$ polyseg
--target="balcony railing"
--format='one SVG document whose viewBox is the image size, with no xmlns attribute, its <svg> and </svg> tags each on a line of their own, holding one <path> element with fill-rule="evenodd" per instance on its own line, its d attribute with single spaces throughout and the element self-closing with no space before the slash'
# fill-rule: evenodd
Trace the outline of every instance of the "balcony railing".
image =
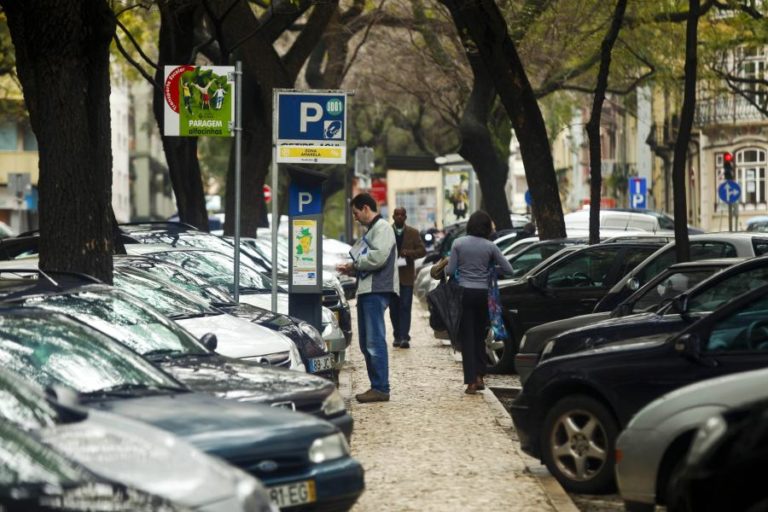
<svg viewBox="0 0 768 512">
<path fill-rule="evenodd" d="M 765 121 L 766 117 L 756 108 L 744 98 L 729 95 L 714 99 L 698 101 L 696 106 L 695 123 L 698 126 L 702 126 L 742 122 Z"/>
</svg>

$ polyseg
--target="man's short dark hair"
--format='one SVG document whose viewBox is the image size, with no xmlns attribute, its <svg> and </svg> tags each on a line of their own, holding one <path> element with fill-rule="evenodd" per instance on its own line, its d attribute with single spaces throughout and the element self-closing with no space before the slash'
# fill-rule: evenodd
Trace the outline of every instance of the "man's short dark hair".
<svg viewBox="0 0 768 512">
<path fill-rule="evenodd" d="M 485 212 L 481 210 L 478 210 L 471 215 L 467 223 L 467 234 L 470 235 L 488 239 L 493 231 L 491 217 Z"/>
<path fill-rule="evenodd" d="M 362 210 L 364 206 L 368 205 L 372 212 L 377 212 L 377 204 L 374 198 L 370 194 L 366 193 L 360 193 L 354 197 L 351 201 L 351 206 L 355 207 L 358 210 Z"/>
</svg>

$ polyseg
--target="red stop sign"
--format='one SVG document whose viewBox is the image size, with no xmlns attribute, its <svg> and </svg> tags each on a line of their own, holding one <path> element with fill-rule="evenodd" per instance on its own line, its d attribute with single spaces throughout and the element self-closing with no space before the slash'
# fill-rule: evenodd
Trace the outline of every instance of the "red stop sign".
<svg viewBox="0 0 768 512">
<path fill-rule="evenodd" d="M 270 202 L 272 197 L 271 190 L 270 186 L 265 184 L 263 187 L 263 193 L 265 202 Z"/>
</svg>

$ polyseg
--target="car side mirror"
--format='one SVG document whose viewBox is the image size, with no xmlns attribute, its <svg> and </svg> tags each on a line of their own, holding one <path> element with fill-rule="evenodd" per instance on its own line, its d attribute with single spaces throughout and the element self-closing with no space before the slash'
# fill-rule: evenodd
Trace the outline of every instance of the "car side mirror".
<svg viewBox="0 0 768 512">
<path fill-rule="evenodd" d="M 44 387 L 45 395 L 62 405 L 69 407 L 74 407 L 79 405 L 80 403 L 79 395 L 77 391 L 67 386 L 59 384 L 55 384 Z"/>
<path fill-rule="evenodd" d="M 200 340 L 207 349 L 211 351 L 215 351 L 217 347 L 218 343 L 217 336 L 213 333 L 205 333 Z"/>
</svg>

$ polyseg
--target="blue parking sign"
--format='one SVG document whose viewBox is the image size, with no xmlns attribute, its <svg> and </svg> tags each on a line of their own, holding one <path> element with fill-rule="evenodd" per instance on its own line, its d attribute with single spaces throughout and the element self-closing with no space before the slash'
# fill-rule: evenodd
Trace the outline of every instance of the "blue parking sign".
<svg viewBox="0 0 768 512">
<path fill-rule="evenodd" d="M 308 91 L 274 90 L 274 117 L 273 121 L 274 139 L 277 150 L 276 159 L 277 163 L 298 163 L 331 164 L 346 163 L 346 143 L 347 93 L 343 91 Z"/>
<path fill-rule="evenodd" d="M 647 208 L 647 182 L 646 178 L 640 177 L 634 177 L 629 179 L 629 193 L 630 207 L 633 208 L 643 209 Z"/>
</svg>

